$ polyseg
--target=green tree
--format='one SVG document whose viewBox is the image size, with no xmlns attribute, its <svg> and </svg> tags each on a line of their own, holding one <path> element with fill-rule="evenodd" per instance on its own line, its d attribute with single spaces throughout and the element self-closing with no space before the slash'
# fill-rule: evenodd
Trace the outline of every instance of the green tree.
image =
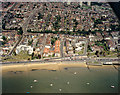
<svg viewBox="0 0 120 95">
<path fill-rule="evenodd" d="M 7 38 L 4 36 L 2 36 L 2 39 L 5 41 L 7 41 Z"/>
<path fill-rule="evenodd" d="M 99 56 L 99 51 L 97 51 L 96 50 L 95 55 L 97 55 L 98 58 Z"/>
<path fill-rule="evenodd" d="M 52 37 L 51 40 L 51 44 L 53 45 L 57 39 L 57 38 Z"/>
<path fill-rule="evenodd" d="M 21 26 L 17 31 L 18 36 L 19 35 L 22 35 L 23 34 L 23 30 Z"/>
<path fill-rule="evenodd" d="M 28 40 L 28 45 L 32 45 L 33 41 L 33 38 L 30 42 L 30 40 Z"/>
<path fill-rule="evenodd" d="M 34 51 L 32 54 L 32 60 L 34 57 Z"/>
</svg>

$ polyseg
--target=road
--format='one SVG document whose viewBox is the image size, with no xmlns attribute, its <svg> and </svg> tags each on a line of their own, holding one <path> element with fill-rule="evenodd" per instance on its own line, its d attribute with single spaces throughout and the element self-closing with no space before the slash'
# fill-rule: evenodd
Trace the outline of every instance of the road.
<svg viewBox="0 0 120 95">
<path fill-rule="evenodd" d="M 84 50 L 83 54 L 79 55 L 82 56 L 87 56 L 87 50 L 89 38 L 88 40 L 86 37 L 85 42 Z"/>
<path fill-rule="evenodd" d="M 64 53 L 63 49 L 64 41 L 61 37 L 60 44 L 60 53 L 61 57 L 64 57 L 64 54 L 63 51 Z"/>
<path fill-rule="evenodd" d="M 23 36 L 21 36 L 17 42 L 15 44 L 8 54 L 9 55 L 13 54 L 12 53 L 20 42 L 22 40 Z"/>
<path fill-rule="evenodd" d="M 12 9 L 17 3 L 15 1 L 14 4 L 5 11 L 8 11 Z M 3 17 L 7 15 L 7 12 L 3 15 Z"/>
<path fill-rule="evenodd" d="M 80 58 L 80 56 L 79 56 L 75 59 L 73 58 L 75 57 L 67 57 L 61 58 L 63 57 L 59 58 L 50 58 L 47 60 L 43 59 L 30 61 L 26 61 L 16 62 L 3 62 L 0 64 L 12 64 L 25 63 L 35 63 L 35 62 L 40 63 L 44 63 L 47 62 L 45 63 L 50 62 L 55 62 L 68 61 L 69 62 L 70 61 L 75 61 L 86 62 L 91 61 L 91 62 L 95 61 L 102 62 L 119 62 L 120 60 L 119 58 L 96 58 L 98 59 L 92 58 Z M 74 60 L 73 60 L 73 59 L 74 59 Z"/>
<path fill-rule="evenodd" d="M 36 9 L 32 10 L 31 14 L 29 16 L 24 22 L 22 26 L 24 33 L 24 34 L 27 33 L 27 26 L 29 22 L 35 14 L 35 12 L 36 14 L 39 9 L 38 8 L 34 8 Z"/>
<path fill-rule="evenodd" d="M 10 52 L 9 51 L 8 55 L 11 55 L 14 50 L 14 48 L 16 48 L 18 43 L 20 42 L 21 38 L 15 43 L 15 45 L 13 47 L 12 51 L 11 49 Z M 12 6 L 7 9 L 7 11 L 11 10 L 17 3 L 15 1 L 14 4 Z M 4 17 L 8 14 L 6 13 L 2 16 Z"/>
<path fill-rule="evenodd" d="M 86 56 L 87 54 L 88 42 L 89 41 L 86 37 L 85 43 L 86 42 L 85 46 L 84 53 L 83 55 Z"/>
<path fill-rule="evenodd" d="M 40 51 L 41 59 L 42 57 L 42 55 L 45 47 L 47 36 L 47 34 L 45 34 L 45 37 L 42 43 L 42 45 L 43 45 L 41 50 Z"/>
</svg>

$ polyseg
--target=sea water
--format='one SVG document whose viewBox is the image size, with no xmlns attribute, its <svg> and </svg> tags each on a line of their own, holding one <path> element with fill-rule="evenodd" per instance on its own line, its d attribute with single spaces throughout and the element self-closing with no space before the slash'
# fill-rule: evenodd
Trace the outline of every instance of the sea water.
<svg viewBox="0 0 120 95">
<path fill-rule="evenodd" d="M 31 70 L 27 72 L 8 72 L 3 74 L 2 79 L 2 92 L 5 93 L 44 93 L 118 93 L 118 71 L 112 66 L 99 66 L 95 67 L 93 66 L 89 69 L 85 67 L 68 67 L 63 68 L 60 70 L 50 70 L 42 69 L 31 71 Z M 34 80 L 37 80 L 37 82 L 34 82 Z M 114 88 L 110 87 L 113 86 L 114 86 Z M 76 71 L 76 75 L 75 73 Z M 52 87 L 51 85 L 52 83 Z"/>
</svg>

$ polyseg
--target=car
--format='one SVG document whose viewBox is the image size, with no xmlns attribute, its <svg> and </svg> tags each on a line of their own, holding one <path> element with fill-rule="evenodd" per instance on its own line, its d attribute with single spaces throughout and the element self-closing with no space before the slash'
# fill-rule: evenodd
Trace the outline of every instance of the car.
<svg viewBox="0 0 120 95">
<path fill-rule="evenodd" d="M 48 61 L 50 59 L 45 59 L 45 61 Z"/>
</svg>

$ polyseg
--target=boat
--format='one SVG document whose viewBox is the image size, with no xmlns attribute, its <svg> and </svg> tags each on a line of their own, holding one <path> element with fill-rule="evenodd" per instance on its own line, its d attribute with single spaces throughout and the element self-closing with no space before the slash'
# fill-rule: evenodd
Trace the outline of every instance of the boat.
<svg viewBox="0 0 120 95">
<path fill-rule="evenodd" d="M 91 83 L 85 83 L 89 85 Z"/>
<path fill-rule="evenodd" d="M 112 88 L 116 87 L 112 85 L 111 88 Z"/>
<path fill-rule="evenodd" d="M 77 74 L 75 71 L 74 74 Z"/>
<path fill-rule="evenodd" d="M 39 82 L 36 80 L 34 80 L 34 82 Z"/>
<path fill-rule="evenodd" d="M 69 84 L 69 82 L 66 83 Z"/>
<path fill-rule="evenodd" d="M 62 91 L 62 89 L 59 89 L 59 91 Z"/>
<path fill-rule="evenodd" d="M 50 85 L 51 86 L 53 86 L 52 82 Z"/>
</svg>

